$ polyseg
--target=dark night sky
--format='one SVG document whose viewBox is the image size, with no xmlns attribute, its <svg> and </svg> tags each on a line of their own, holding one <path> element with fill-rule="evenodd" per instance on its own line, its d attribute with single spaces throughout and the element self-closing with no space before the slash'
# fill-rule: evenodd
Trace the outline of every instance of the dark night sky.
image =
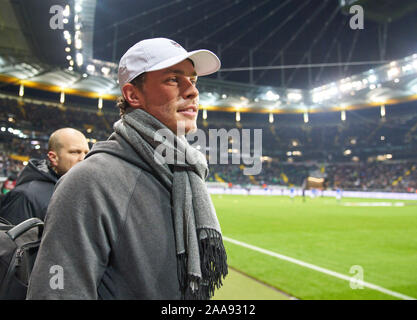
<svg viewBox="0 0 417 320">
<path fill-rule="evenodd" d="M 349 28 L 349 20 L 351 16 L 343 14 L 337 1 L 311 0 L 288 0 L 288 4 L 284 5 L 285 0 L 180 0 L 176 1 L 162 0 L 146 0 L 142 1 L 122 0 L 102 0 L 97 2 L 95 22 L 94 53 L 95 58 L 111 61 L 114 53 L 117 62 L 121 55 L 133 44 L 143 39 L 153 37 L 168 37 L 180 43 L 188 50 L 204 48 L 211 50 L 221 56 L 222 68 L 245 67 L 249 66 L 249 50 L 254 48 L 253 66 L 264 66 L 269 64 L 277 55 L 281 49 L 286 48 L 284 55 L 284 64 L 299 64 L 305 53 L 309 51 L 314 39 L 318 39 L 311 52 L 311 63 L 319 63 L 328 62 L 337 62 L 339 58 L 337 47 L 340 42 L 340 56 L 342 61 L 347 61 L 356 35 L 356 44 L 353 49 L 350 61 L 362 61 L 381 60 L 378 41 L 378 31 L 380 24 L 366 18 L 366 9 L 364 30 L 353 30 Z M 417 52 L 417 11 L 415 10 L 388 24 L 386 55 L 385 60 L 399 59 Z M 309 78 L 307 69 L 299 69 L 295 74 L 291 68 L 285 71 L 285 80 L 288 87 L 305 88 L 309 86 Z M 313 87 L 340 78 L 339 68 L 325 68 L 318 79 L 319 68 L 313 68 L 311 76 Z M 262 76 L 260 71 L 253 72 L 256 84 L 281 86 L 281 71 L 266 71 Z M 221 74 L 225 80 L 249 82 L 249 72 L 226 72 Z M 350 67 L 342 73 L 343 77 L 370 69 L 373 65 Z M 117 29 L 117 45 L 114 51 L 113 42 L 115 30 L 114 23 L 122 22 Z M 277 59 L 272 65 L 281 65 L 281 59 Z M 289 45 L 290 39 L 298 34 L 297 38 Z M 231 43 L 234 44 L 224 50 L 220 49 Z M 276 33 L 272 31 L 282 25 Z M 301 63 L 308 63 L 307 59 Z M 334 39 L 336 45 L 332 46 Z"/>
</svg>

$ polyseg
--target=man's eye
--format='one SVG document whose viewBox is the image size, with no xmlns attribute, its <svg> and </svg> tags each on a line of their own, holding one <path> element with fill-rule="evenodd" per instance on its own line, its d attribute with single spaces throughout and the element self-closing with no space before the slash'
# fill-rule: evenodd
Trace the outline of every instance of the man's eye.
<svg viewBox="0 0 417 320">
<path fill-rule="evenodd" d="M 179 80 L 175 77 L 171 77 L 173 78 L 169 78 L 168 81 L 171 82 L 176 82 Z"/>
</svg>

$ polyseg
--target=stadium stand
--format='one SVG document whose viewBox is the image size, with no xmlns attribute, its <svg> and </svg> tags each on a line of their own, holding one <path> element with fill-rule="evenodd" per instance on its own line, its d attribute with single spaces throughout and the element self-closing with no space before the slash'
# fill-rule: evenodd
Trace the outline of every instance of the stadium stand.
<svg viewBox="0 0 417 320">
<path fill-rule="evenodd" d="M 306 176 L 317 170 L 323 173 L 327 178 L 329 188 L 341 188 L 345 190 L 408 192 L 416 192 L 417 186 L 417 139 L 414 133 L 417 122 L 417 115 L 412 112 L 415 102 L 411 102 L 388 108 L 389 114 L 382 119 L 375 108 L 347 112 L 347 121 L 341 121 L 337 113 L 312 114 L 310 123 L 304 123 L 298 114 L 281 115 L 273 124 L 267 122 L 267 116 L 260 114 L 246 114 L 238 124 L 231 115 L 223 112 L 210 112 L 207 120 L 199 119 L 199 126 L 208 137 L 209 130 L 223 128 L 229 132 L 236 127 L 240 134 L 243 129 L 262 129 L 263 155 L 262 171 L 257 176 L 243 175 L 244 164 L 211 164 L 208 182 L 220 182 L 243 186 L 258 185 L 301 186 Z M 0 99 L 0 126 L 1 174 L 6 177 L 13 172 L 19 172 L 23 167 L 23 161 L 33 157 L 42 157 L 46 153 L 49 134 L 63 125 L 76 128 L 83 132 L 91 143 L 106 139 L 112 131 L 112 125 L 119 117 L 115 106 L 114 111 L 98 112 L 96 108 L 65 107 L 40 100 L 21 99 L 11 96 L 3 95 Z M 230 155 L 233 151 L 233 141 L 229 138 L 228 144 Z"/>
</svg>

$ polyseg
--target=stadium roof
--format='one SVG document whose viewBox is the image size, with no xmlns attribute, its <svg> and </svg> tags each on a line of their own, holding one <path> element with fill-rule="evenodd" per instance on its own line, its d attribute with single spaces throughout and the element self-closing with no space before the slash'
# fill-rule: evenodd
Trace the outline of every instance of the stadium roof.
<svg viewBox="0 0 417 320">
<path fill-rule="evenodd" d="M 414 33 L 409 31 L 417 27 L 416 1 L 344 1 L 363 6 L 365 11 L 365 25 L 363 30 L 352 30 L 349 26 L 350 15 L 345 13 L 347 9 L 335 1 L 314 1 L 288 0 L 279 2 L 270 0 L 221 0 L 217 1 L 167 0 L 140 1 L 122 0 L 118 1 L 74 0 L 68 1 L 45 0 L 41 2 L 33 0 L 1 0 L 1 24 L 8 27 L 0 28 L 0 78 L 2 82 L 94 98 L 115 99 L 120 93 L 116 80 L 117 61 L 126 49 L 139 40 L 154 36 L 169 37 L 183 44 L 187 49 L 206 48 L 216 52 L 222 59 L 222 72 L 198 80 L 202 103 L 208 110 L 271 112 L 295 112 L 337 110 L 392 103 L 417 99 L 417 45 Z M 51 29 L 52 6 L 57 4 L 64 8 L 69 4 L 63 29 Z"/>
</svg>

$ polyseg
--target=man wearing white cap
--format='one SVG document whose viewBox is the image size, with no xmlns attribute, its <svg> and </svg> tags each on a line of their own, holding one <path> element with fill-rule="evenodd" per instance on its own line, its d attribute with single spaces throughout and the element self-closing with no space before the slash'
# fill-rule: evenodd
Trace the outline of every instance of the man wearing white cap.
<svg viewBox="0 0 417 320">
<path fill-rule="evenodd" d="M 215 72 L 220 68 L 220 60 L 209 50 L 187 51 L 174 41 L 162 38 L 143 40 L 130 48 L 120 59 L 118 78 L 123 97 L 119 102 L 121 119 L 114 124 L 114 132 L 107 141 L 96 143 L 85 160 L 58 183 L 47 212 L 43 238 L 29 284 L 27 299 L 209 299 L 220 286 L 227 273 L 227 260 L 217 216 L 204 182 L 208 174 L 207 163 L 204 155 L 189 145 L 182 134 L 195 130 L 198 107 L 197 77 Z M 158 148 L 161 144 L 178 159 L 175 163 L 159 162 Z"/>
</svg>

